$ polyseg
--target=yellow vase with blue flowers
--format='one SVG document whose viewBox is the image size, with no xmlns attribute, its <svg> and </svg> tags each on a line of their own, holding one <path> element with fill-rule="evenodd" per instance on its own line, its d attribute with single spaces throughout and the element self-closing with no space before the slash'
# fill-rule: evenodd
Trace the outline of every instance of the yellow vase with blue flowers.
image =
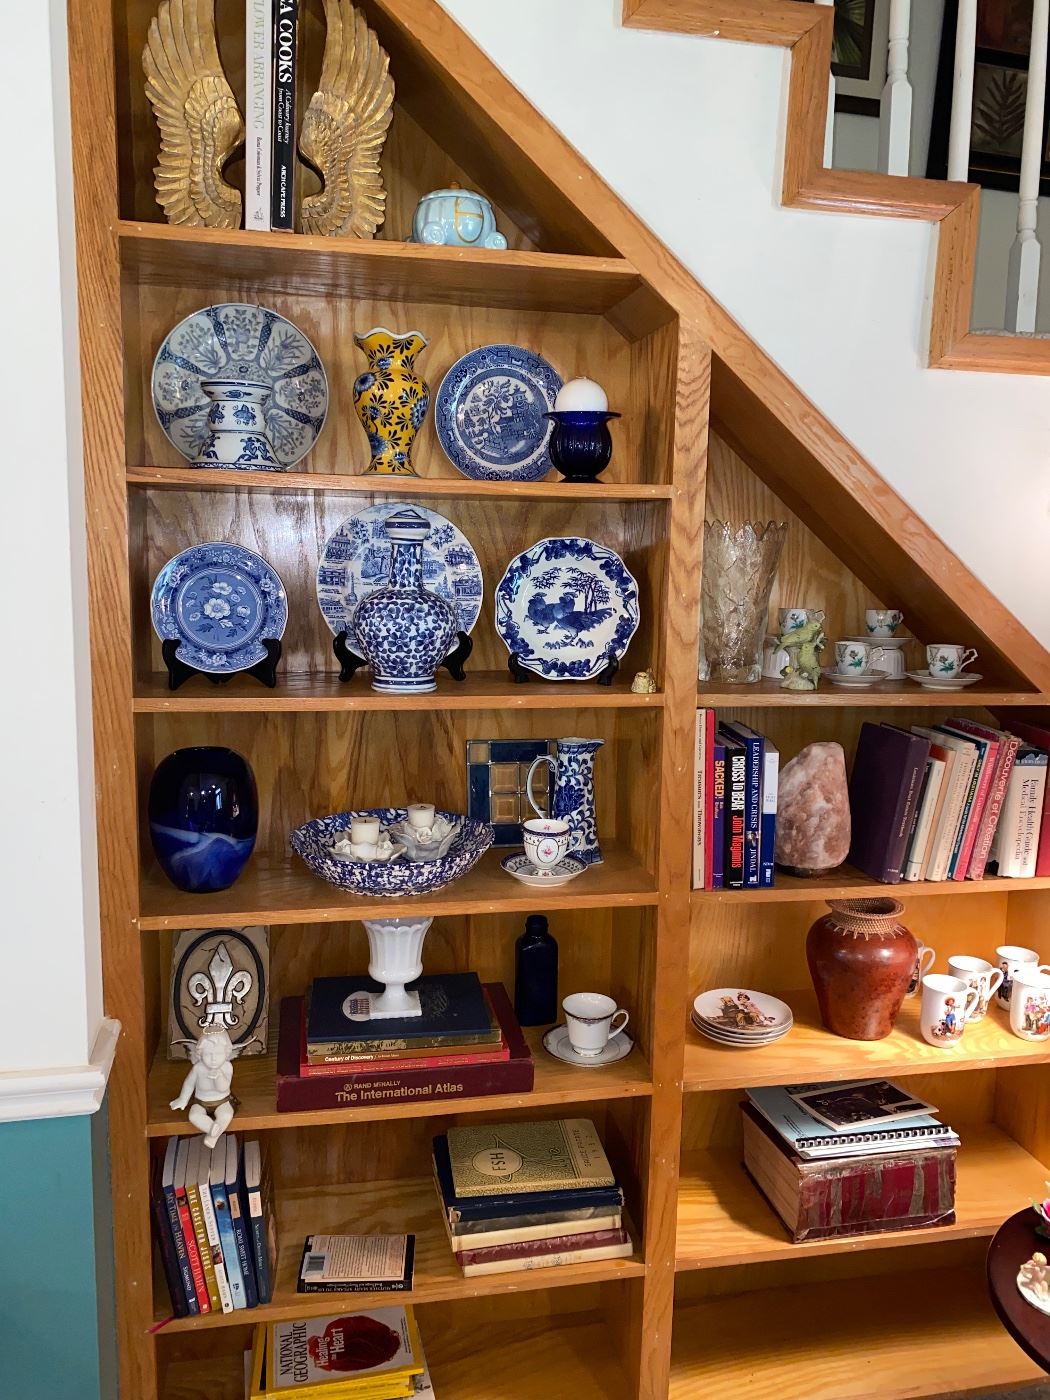
<svg viewBox="0 0 1050 1400">
<path fill-rule="evenodd" d="M 354 383 L 353 394 L 356 411 L 369 439 L 371 460 L 365 474 L 416 475 L 411 462 L 411 448 L 428 410 L 430 399 L 429 385 L 415 370 L 415 358 L 429 343 L 419 331 L 397 334 L 385 328 L 375 328 L 364 334 L 354 334 L 354 341 L 368 357 L 368 368 Z"/>
</svg>

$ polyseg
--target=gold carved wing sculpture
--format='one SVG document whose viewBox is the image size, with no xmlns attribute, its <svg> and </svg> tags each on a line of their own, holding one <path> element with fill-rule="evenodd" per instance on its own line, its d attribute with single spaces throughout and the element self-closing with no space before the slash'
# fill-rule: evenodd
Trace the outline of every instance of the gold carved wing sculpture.
<svg viewBox="0 0 1050 1400">
<path fill-rule="evenodd" d="M 147 96 L 154 109 L 161 135 L 159 162 L 155 170 L 156 195 L 170 223 L 237 230 L 241 225 L 242 198 L 240 192 L 225 182 L 221 172 L 234 151 L 244 142 L 245 131 L 242 117 L 220 61 L 215 31 L 214 0 L 162 0 L 156 17 L 151 21 L 143 57 Z"/>
<path fill-rule="evenodd" d="M 301 216 L 302 232 L 309 234 L 372 237 L 384 219 L 386 196 L 379 160 L 392 115 L 394 85 L 388 70 L 389 59 L 359 11 L 347 0 L 324 0 L 327 34 L 320 84 L 305 113 L 299 143 L 301 157 L 318 172 L 324 184 L 321 192 L 303 199 Z"/>
</svg>

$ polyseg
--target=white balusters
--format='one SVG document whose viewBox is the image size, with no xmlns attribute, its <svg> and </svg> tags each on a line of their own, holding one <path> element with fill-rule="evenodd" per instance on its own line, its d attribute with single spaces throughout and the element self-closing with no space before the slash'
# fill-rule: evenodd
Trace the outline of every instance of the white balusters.
<svg viewBox="0 0 1050 1400">
<path fill-rule="evenodd" d="M 836 83 L 834 73 L 829 71 L 829 86 L 824 148 L 824 164 L 825 168 L 831 168 L 833 164 L 834 122 L 835 111 Z M 834 7 L 835 0 L 815 0 L 816 4 Z"/>
<path fill-rule="evenodd" d="M 1033 0 L 1032 32 L 1020 174 L 1017 235 L 1010 251 L 1005 329 L 1017 332 L 1035 332 L 1041 250 L 1036 230 L 1042 154 L 1042 136 L 1046 81 L 1048 26 L 1050 18 L 1050 0 Z"/>
<path fill-rule="evenodd" d="M 950 127 L 947 178 L 953 181 L 966 181 L 968 177 L 972 118 L 976 35 L 977 0 L 959 0 L 958 11 L 951 120 Z"/>
<path fill-rule="evenodd" d="M 912 90 L 908 75 L 911 0 L 890 0 L 887 80 L 880 101 L 879 169 L 885 173 L 896 175 L 909 175 L 912 116 Z"/>
</svg>

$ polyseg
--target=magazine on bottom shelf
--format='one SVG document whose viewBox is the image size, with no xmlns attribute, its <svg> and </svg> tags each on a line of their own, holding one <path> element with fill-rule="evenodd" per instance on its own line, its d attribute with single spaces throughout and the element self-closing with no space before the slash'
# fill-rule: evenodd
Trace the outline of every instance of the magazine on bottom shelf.
<svg viewBox="0 0 1050 1400">
<path fill-rule="evenodd" d="M 888 1117 L 885 1127 L 843 1124 L 840 1128 L 830 1128 L 826 1120 L 810 1114 L 784 1086 L 766 1086 L 745 1090 L 751 1105 L 763 1117 L 791 1151 L 804 1161 L 819 1161 L 837 1158 L 887 1156 L 928 1148 L 959 1146 L 958 1134 L 925 1111 L 932 1107 L 918 1100 L 909 1100 L 912 1110 L 908 1117 Z M 871 1085 L 825 1086 L 828 1092 L 843 1091 L 843 1103 L 848 1092 L 857 1093 L 858 1113 L 864 1102 L 863 1091 Z"/>
<path fill-rule="evenodd" d="M 296 1400 L 342 1400 L 343 1396 L 375 1400 L 418 1394 L 414 1378 L 424 1376 L 425 1361 L 413 1309 L 399 1307 L 355 1309 L 351 1307 L 333 1315 L 278 1321 L 256 1328 L 252 1358 L 252 1400 L 276 1400 L 280 1397 L 292 1397 Z"/>
</svg>

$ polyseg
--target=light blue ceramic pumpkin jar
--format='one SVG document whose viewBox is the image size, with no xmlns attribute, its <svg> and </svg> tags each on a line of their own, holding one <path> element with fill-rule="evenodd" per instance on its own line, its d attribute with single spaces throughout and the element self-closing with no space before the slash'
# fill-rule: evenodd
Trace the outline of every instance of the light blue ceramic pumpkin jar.
<svg viewBox="0 0 1050 1400">
<path fill-rule="evenodd" d="M 372 688 L 383 693 L 423 693 L 436 689 L 435 673 L 447 654 L 458 630 L 458 616 L 452 603 L 423 586 L 423 544 L 430 532 L 430 523 L 416 511 L 407 508 L 387 518 L 384 529 L 392 545 L 389 583 L 365 596 L 351 615 L 350 632 L 355 633 L 373 672 Z"/>
<path fill-rule="evenodd" d="M 413 218 L 412 242 L 440 246 L 478 247 L 501 251 L 508 247 L 507 238 L 498 231 L 492 206 L 484 196 L 469 190 L 450 188 L 431 192 L 420 199 Z"/>
</svg>

